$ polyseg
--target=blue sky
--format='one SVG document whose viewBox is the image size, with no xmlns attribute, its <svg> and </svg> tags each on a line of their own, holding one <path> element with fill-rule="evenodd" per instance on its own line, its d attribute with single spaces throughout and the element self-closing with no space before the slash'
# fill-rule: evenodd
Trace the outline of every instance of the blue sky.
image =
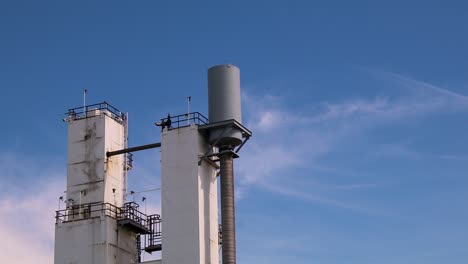
<svg viewBox="0 0 468 264">
<path fill-rule="evenodd" d="M 468 5 L 460 1 L 395 1 L 384 3 L 373 1 L 328 1 L 324 4 L 305 1 L 26 1 L 0 1 L 0 110 L 3 114 L 0 147 L 0 163 L 3 169 L 0 187 L 0 234 L 7 253 L 0 256 L 1 262 L 15 260 L 22 263 L 51 263 L 53 248 L 53 211 L 57 209 L 57 199 L 65 187 L 66 143 L 66 125 L 61 120 L 66 109 L 81 105 L 83 88 L 89 89 L 88 102 L 107 101 L 130 114 L 130 146 L 159 141 L 159 131 L 152 123 L 170 112 L 176 115 L 186 110 L 186 96 L 192 96 L 192 109 L 207 114 L 207 69 L 215 64 L 233 63 L 241 68 L 244 122 L 255 134 L 236 161 L 238 263 L 404 264 L 468 263 L 468 221 L 468 164 L 468 59 Z M 130 176 L 130 187 L 136 190 L 159 185 L 159 151 L 136 153 L 135 169 Z M 149 194 L 148 208 L 158 210 L 158 192 Z"/>
</svg>

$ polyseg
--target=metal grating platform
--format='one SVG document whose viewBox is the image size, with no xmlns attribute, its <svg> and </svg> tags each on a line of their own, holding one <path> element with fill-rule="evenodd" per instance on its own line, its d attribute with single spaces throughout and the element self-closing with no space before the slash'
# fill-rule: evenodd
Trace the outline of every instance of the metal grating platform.
<svg viewBox="0 0 468 264">
<path fill-rule="evenodd" d="M 132 219 L 120 219 L 122 220 L 118 220 L 118 225 L 131 231 L 137 234 L 149 234 L 151 231 L 144 225 Z"/>
<path fill-rule="evenodd" d="M 162 249 L 162 244 L 154 244 L 156 245 L 151 245 L 144 248 L 145 252 L 150 253 L 150 254 L 154 252 L 161 251 Z"/>
</svg>

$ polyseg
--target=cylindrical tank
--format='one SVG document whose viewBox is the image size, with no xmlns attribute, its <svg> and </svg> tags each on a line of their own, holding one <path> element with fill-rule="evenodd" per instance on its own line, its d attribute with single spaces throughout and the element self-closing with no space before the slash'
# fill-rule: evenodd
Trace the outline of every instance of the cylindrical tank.
<svg viewBox="0 0 468 264">
<path fill-rule="evenodd" d="M 241 111 L 240 76 L 240 69 L 233 65 L 228 64 L 215 66 L 208 70 L 208 88 L 209 110 L 209 122 L 214 123 L 227 120 L 234 119 L 242 124 Z M 217 147 L 229 146 L 236 146 L 242 144 L 242 134 L 238 129 L 230 128 L 229 129 L 222 128 L 218 129 L 210 130 L 209 140 L 211 144 L 218 140 Z"/>
</svg>

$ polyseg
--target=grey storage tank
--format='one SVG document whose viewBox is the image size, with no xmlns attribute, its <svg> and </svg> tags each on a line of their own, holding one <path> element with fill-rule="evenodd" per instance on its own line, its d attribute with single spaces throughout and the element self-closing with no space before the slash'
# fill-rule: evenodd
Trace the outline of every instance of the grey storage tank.
<svg viewBox="0 0 468 264">
<path fill-rule="evenodd" d="M 240 76 L 240 72 L 239 68 L 230 64 L 226 65 L 219 65 L 212 67 L 208 70 L 208 89 L 209 111 L 209 119 L 210 123 L 214 123 L 234 119 L 242 124 L 241 109 Z M 221 128 L 210 131 L 209 142 L 213 143 L 218 140 L 216 146 L 221 147 L 232 147 L 240 145 L 242 142 L 242 134 L 240 130 L 233 128 Z"/>
</svg>

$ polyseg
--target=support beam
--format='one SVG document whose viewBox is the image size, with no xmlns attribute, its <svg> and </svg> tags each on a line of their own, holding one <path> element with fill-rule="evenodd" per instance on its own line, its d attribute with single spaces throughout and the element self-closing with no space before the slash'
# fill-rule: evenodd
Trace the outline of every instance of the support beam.
<svg viewBox="0 0 468 264">
<path fill-rule="evenodd" d="M 148 149 L 157 148 L 161 147 L 161 143 L 152 143 L 154 144 L 149 144 L 140 146 L 132 147 L 115 151 L 111 151 L 106 153 L 106 156 L 109 157 L 126 153 L 144 150 Z"/>
</svg>

